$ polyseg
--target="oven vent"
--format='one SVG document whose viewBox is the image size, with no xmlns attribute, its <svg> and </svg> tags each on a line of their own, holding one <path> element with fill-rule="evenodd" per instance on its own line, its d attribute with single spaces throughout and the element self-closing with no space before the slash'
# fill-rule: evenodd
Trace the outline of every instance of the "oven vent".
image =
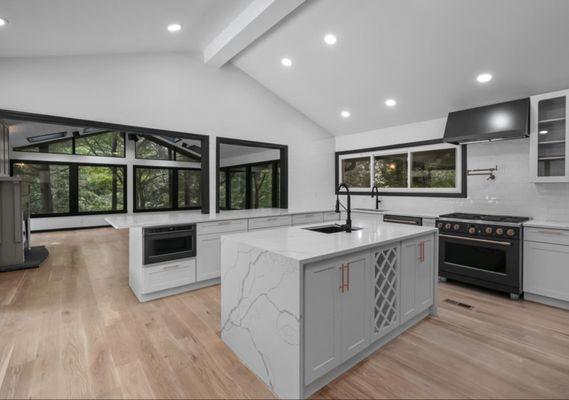
<svg viewBox="0 0 569 400">
<path fill-rule="evenodd" d="M 465 308 L 470 310 L 470 309 L 474 308 L 471 305 L 447 298 L 447 299 L 444 300 L 444 302 L 461 307 Z"/>
</svg>

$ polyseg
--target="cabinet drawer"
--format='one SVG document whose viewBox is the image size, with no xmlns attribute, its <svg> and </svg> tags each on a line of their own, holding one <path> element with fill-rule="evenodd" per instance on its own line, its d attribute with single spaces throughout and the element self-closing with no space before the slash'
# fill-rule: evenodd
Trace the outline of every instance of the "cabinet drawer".
<svg viewBox="0 0 569 400">
<path fill-rule="evenodd" d="M 526 241 L 538 242 L 547 243 L 557 244 L 569 246 L 569 231 L 563 230 L 539 228 L 528 227 L 524 228 L 525 238 Z"/>
<path fill-rule="evenodd" d="M 197 227 L 198 235 L 209 234 L 218 234 L 230 232 L 247 231 L 247 219 L 240 219 L 238 220 L 231 220 L 201 223 Z"/>
<path fill-rule="evenodd" d="M 308 214 L 303 214 L 293 215 L 292 218 L 292 224 L 294 225 L 298 225 L 316 223 L 321 223 L 323 222 L 323 218 L 322 213 L 306 213 Z"/>
<path fill-rule="evenodd" d="M 527 242 L 524 246 L 524 291 L 530 293 L 536 294 L 560 300 L 569 301 L 569 266 L 567 262 L 569 258 L 569 246 L 534 242 Z"/>
<path fill-rule="evenodd" d="M 324 212 L 323 215 L 323 222 L 336 221 L 338 221 L 340 218 L 340 214 L 333 211 L 329 212 Z"/>
<path fill-rule="evenodd" d="M 196 259 L 187 259 L 176 262 L 170 262 L 166 264 L 143 268 L 143 293 L 149 293 L 190 284 L 196 281 Z"/>
<path fill-rule="evenodd" d="M 276 227 L 289 226 L 291 225 L 291 216 L 280 216 L 276 217 L 272 217 L 256 218 L 249 220 L 249 229 L 260 229 Z"/>
</svg>

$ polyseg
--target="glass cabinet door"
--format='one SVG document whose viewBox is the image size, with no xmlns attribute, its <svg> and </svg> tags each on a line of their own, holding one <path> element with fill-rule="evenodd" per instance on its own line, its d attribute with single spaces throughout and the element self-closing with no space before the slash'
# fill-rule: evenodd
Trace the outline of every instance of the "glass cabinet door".
<svg viewBox="0 0 569 400">
<path fill-rule="evenodd" d="M 566 96 L 560 97 L 545 99 L 538 102 L 538 127 L 537 131 L 538 135 L 537 146 L 537 173 L 538 177 L 565 177 L 566 165 Z"/>
</svg>

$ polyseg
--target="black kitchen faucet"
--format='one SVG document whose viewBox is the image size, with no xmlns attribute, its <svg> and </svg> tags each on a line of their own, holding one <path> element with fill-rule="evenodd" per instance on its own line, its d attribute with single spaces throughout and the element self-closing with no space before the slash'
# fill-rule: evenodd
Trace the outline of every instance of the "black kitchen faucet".
<svg viewBox="0 0 569 400">
<path fill-rule="evenodd" d="M 351 198 L 350 191 L 348 185 L 344 183 L 340 183 L 336 190 L 337 196 L 336 203 L 335 212 L 340 213 L 340 206 L 346 210 L 347 214 L 346 225 L 345 223 L 346 232 L 352 232 L 351 208 Z M 345 188 L 346 193 L 347 197 L 347 208 L 342 205 L 339 200 L 339 195 L 342 188 Z"/>
</svg>

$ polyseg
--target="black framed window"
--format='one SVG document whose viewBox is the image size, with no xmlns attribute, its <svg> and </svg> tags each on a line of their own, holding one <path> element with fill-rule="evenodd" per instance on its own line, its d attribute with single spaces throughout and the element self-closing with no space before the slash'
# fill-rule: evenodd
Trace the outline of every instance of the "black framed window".
<svg viewBox="0 0 569 400">
<path fill-rule="evenodd" d="M 378 187 L 382 196 L 458 197 L 467 197 L 467 145 L 454 146 L 444 143 L 441 139 L 425 141 L 406 143 L 381 147 L 336 152 L 336 165 L 335 172 L 336 188 L 341 181 L 347 183 L 354 195 L 369 195 L 374 185 Z M 368 180 L 369 175 L 372 179 Z"/>
<path fill-rule="evenodd" d="M 73 144 L 72 139 L 65 139 L 61 140 L 57 140 L 39 144 L 20 146 L 13 149 L 14 151 L 23 152 L 43 153 L 56 154 L 73 154 Z"/>
<path fill-rule="evenodd" d="M 135 159 L 156 160 L 179 161 L 186 162 L 201 162 L 201 157 L 197 155 L 166 142 L 158 137 L 132 134 L 136 136 L 135 147 Z"/>
<path fill-rule="evenodd" d="M 90 133 L 52 141 L 30 145 L 14 147 L 13 150 L 20 152 L 28 152 L 58 154 L 64 154 L 86 156 L 111 157 L 125 158 L 125 137 L 124 132 L 116 131 L 103 131 L 105 132 Z"/>
<path fill-rule="evenodd" d="M 146 166 L 134 166 L 134 212 L 153 211 L 165 211 L 195 209 L 200 209 L 202 196 L 201 189 L 202 174 L 201 169 Z"/>
<path fill-rule="evenodd" d="M 11 165 L 11 175 L 20 176 L 28 185 L 28 197 L 31 217 L 46 217 L 121 213 L 126 212 L 126 165 L 95 164 L 12 160 Z"/>
<path fill-rule="evenodd" d="M 12 164 L 12 175 L 19 176 L 28 184 L 29 202 L 30 211 L 31 215 L 70 214 L 70 166 L 57 164 L 39 163 L 18 162 Z"/>
<path fill-rule="evenodd" d="M 199 208 L 201 205 L 201 170 L 195 169 L 180 169 L 177 171 L 178 185 L 178 208 Z"/>
<path fill-rule="evenodd" d="M 78 165 L 78 208 L 79 212 L 112 212 L 123 211 L 126 209 L 125 196 L 125 168 L 116 166 L 96 165 Z"/>
<path fill-rule="evenodd" d="M 125 157 L 125 137 L 124 132 L 110 131 L 84 135 L 74 138 L 74 154 L 79 155 L 109 157 Z"/>
<path fill-rule="evenodd" d="M 268 208 L 279 207 L 280 201 L 280 160 L 273 160 L 273 161 L 226 167 L 220 169 L 220 185 L 219 189 L 220 209 L 226 209 L 230 210 L 241 209 Z"/>
</svg>

